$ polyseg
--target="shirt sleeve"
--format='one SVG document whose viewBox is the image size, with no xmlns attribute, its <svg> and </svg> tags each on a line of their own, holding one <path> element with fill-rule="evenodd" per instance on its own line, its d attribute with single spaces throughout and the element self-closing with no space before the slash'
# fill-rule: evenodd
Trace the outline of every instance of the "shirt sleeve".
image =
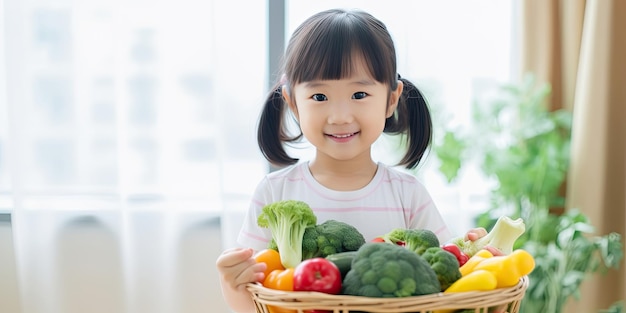
<svg viewBox="0 0 626 313">
<path fill-rule="evenodd" d="M 412 202 L 414 203 L 413 208 L 412 217 L 410 220 L 410 228 L 425 229 L 430 230 L 436 234 L 441 244 L 448 242 L 454 237 L 452 233 L 449 229 L 430 195 L 424 186 L 419 181 L 413 190 Z"/>
<path fill-rule="evenodd" d="M 238 244 L 243 247 L 250 247 L 257 251 L 267 248 L 268 245 L 271 239 L 271 233 L 268 229 L 259 227 L 257 224 L 257 219 L 263 206 L 268 203 L 271 203 L 271 190 L 267 178 L 266 176 L 259 184 L 255 190 L 247 212 L 245 215 L 237 240 Z"/>
</svg>

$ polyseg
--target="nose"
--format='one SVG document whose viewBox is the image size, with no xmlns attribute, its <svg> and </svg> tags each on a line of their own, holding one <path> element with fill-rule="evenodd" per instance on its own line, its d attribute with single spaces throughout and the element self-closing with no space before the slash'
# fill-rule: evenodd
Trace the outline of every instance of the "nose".
<svg viewBox="0 0 626 313">
<path fill-rule="evenodd" d="M 336 102 L 329 105 L 328 117 L 327 118 L 329 124 L 344 124 L 353 123 L 354 119 L 353 109 L 350 103 L 344 102 Z"/>
</svg>

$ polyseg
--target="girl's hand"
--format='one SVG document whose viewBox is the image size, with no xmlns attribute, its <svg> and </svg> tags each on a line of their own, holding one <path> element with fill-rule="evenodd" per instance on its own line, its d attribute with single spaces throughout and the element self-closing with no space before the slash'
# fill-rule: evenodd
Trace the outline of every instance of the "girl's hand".
<svg viewBox="0 0 626 313">
<path fill-rule="evenodd" d="M 254 251 L 249 248 L 232 248 L 224 251 L 217 259 L 216 264 L 218 270 L 221 276 L 222 283 L 232 289 L 243 289 L 247 283 L 259 282 L 264 279 L 264 271 L 266 268 L 266 263 L 257 263 L 253 257 Z"/>
<path fill-rule="evenodd" d="M 476 240 L 483 237 L 488 233 L 485 228 L 481 227 L 477 227 L 479 228 L 473 228 L 468 231 L 465 236 L 465 240 L 475 241 Z M 503 254 L 499 249 L 489 246 L 483 247 L 490 252 L 495 256 L 503 255 Z"/>
<path fill-rule="evenodd" d="M 470 229 L 465 236 L 465 240 L 467 240 L 474 241 L 487 235 L 487 232 L 485 228 L 481 227 L 477 228 Z"/>
</svg>

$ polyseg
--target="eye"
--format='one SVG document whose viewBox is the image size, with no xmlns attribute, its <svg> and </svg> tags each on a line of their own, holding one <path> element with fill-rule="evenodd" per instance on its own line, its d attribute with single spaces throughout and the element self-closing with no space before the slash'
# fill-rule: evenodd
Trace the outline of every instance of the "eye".
<svg viewBox="0 0 626 313">
<path fill-rule="evenodd" d="M 326 101 L 327 99 L 327 97 L 323 94 L 314 94 L 311 98 L 315 101 Z"/>
<path fill-rule="evenodd" d="M 367 97 L 368 94 L 365 92 L 357 92 L 353 94 L 352 99 L 362 99 L 366 97 Z"/>
</svg>

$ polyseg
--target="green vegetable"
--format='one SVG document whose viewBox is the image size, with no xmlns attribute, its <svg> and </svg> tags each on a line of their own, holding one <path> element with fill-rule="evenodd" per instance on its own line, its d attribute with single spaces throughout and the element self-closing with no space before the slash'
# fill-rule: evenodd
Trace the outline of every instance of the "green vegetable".
<svg viewBox="0 0 626 313">
<path fill-rule="evenodd" d="M 324 257 L 333 254 L 346 251 L 357 251 L 366 241 L 363 235 L 353 226 L 346 223 L 334 220 L 328 220 L 314 227 L 318 235 L 315 239 L 316 247 L 311 244 L 305 243 L 303 250 L 303 258 Z M 305 240 L 308 238 L 307 234 L 305 232 Z"/>
<path fill-rule="evenodd" d="M 430 247 L 421 256 L 429 263 L 431 268 L 434 270 L 441 285 L 442 291 L 446 289 L 461 277 L 461 273 L 459 269 L 459 264 L 455 256 L 451 253 L 439 247 Z"/>
<path fill-rule="evenodd" d="M 426 260 L 417 254 L 400 246 L 381 243 L 365 243 L 357 252 L 351 267 L 343 281 L 342 294 L 372 297 L 403 297 L 437 293 L 442 289 L 435 273 Z"/>
<path fill-rule="evenodd" d="M 348 251 L 357 251 L 366 241 L 363 235 L 353 226 L 346 223 L 334 220 L 328 220 L 320 224 L 306 228 L 302 240 L 302 260 L 317 257 L 325 257 L 337 253 Z M 274 240 L 270 243 L 269 248 L 279 250 Z"/>
<path fill-rule="evenodd" d="M 295 200 L 282 200 L 264 206 L 260 214 L 257 219 L 257 224 L 261 227 L 271 229 L 272 237 L 280 253 L 281 262 L 285 268 L 293 268 L 302 261 L 302 245 L 304 233 L 307 227 L 316 225 L 317 217 L 307 203 Z"/>
<path fill-rule="evenodd" d="M 405 248 L 414 252 L 420 255 L 427 249 L 431 247 L 439 247 L 440 243 L 436 235 L 432 231 L 425 229 L 413 229 L 395 228 L 388 233 L 380 237 L 387 243 L 392 243 L 396 245 L 404 246 Z"/>
<path fill-rule="evenodd" d="M 504 254 L 510 254 L 513 250 L 515 242 L 525 231 L 525 225 L 522 218 L 518 218 L 514 220 L 506 216 L 501 216 L 496 222 L 494 226 L 487 235 L 474 241 L 466 240 L 462 237 L 459 237 L 451 241 L 455 244 L 466 254 L 471 257 L 477 252 L 487 246 L 490 246 L 498 249 Z"/>
<path fill-rule="evenodd" d="M 339 268 L 342 278 L 343 279 L 347 273 L 351 268 L 352 261 L 356 257 L 357 251 L 347 251 L 333 254 L 326 256 L 326 259 L 332 262 Z"/>
</svg>

